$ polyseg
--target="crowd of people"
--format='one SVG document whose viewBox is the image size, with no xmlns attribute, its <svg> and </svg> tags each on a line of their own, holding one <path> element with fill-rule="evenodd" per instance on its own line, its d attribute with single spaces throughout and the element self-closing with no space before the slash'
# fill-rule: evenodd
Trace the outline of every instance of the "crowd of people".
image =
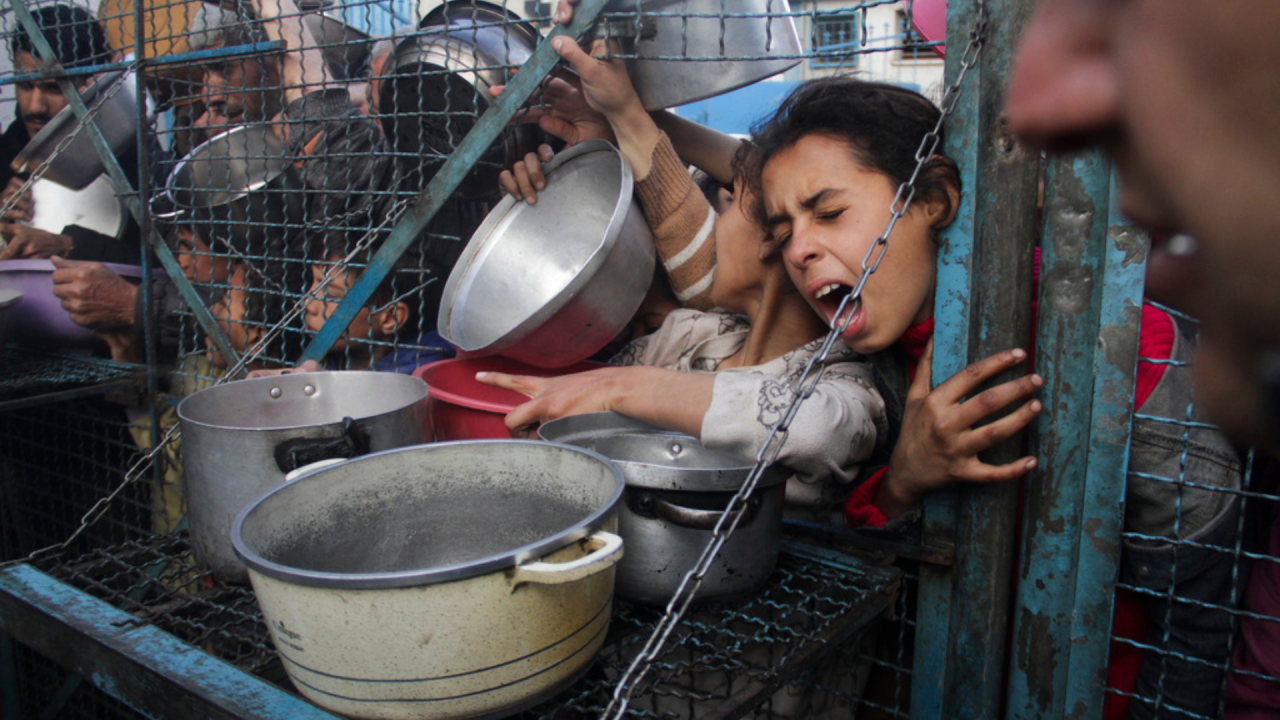
<svg viewBox="0 0 1280 720">
<path fill-rule="evenodd" d="M 506 418 L 514 435 L 566 415 L 609 409 L 695 436 L 710 447 L 751 458 L 795 397 L 795 382 L 832 325 L 846 328 L 796 417 L 778 462 L 787 468 L 786 511 L 795 519 L 912 537 L 926 494 L 966 483 L 1026 482 L 1036 457 L 991 465 L 983 452 L 1027 429 L 1043 408 L 1036 395 L 1045 384 L 1028 349 L 1010 348 L 945 379 L 931 373 L 939 238 L 966 199 L 958 166 L 943 154 L 917 159 L 919 142 L 939 124 L 938 106 L 914 90 L 847 77 L 804 82 L 743 142 L 643 105 L 605 39 L 586 46 L 558 36 L 552 46 L 573 72 L 551 77 L 521 121 L 535 123 L 557 148 L 600 137 L 616 144 L 636 176 L 635 192 L 661 259 L 642 322 L 604 368 L 550 379 L 483 372 L 477 379 L 529 397 Z M 1251 570 L 1239 558 L 1246 476 L 1240 442 L 1271 452 L 1280 447 L 1280 296 L 1271 277 L 1280 260 L 1266 239 L 1280 221 L 1266 197 L 1280 167 L 1266 74 L 1237 79 L 1211 43 L 1253 53 L 1243 65 L 1264 74 L 1277 51 L 1262 43 L 1242 43 L 1231 31 L 1264 20 L 1280 30 L 1280 11 L 1236 1 L 1144 0 L 1112 4 L 1043 0 L 1016 57 L 1007 110 L 1010 126 L 1024 141 L 1053 152 L 1097 145 L 1108 149 L 1120 171 L 1124 212 L 1154 232 L 1147 301 L 1142 310 L 1120 580 L 1142 591 L 1117 591 L 1106 717 L 1267 717 L 1279 707 L 1280 527 L 1268 502 Z M 323 362 L 293 367 L 306 330 L 319 331 L 376 251 L 396 204 L 421 189 L 423 160 L 395 152 L 379 120 L 381 81 L 401 34 L 373 41 L 363 79 L 326 57 L 291 0 L 249 0 L 240 12 L 205 3 L 188 28 L 192 50 L 278 42 L 281 50 L 217 60 L 201 68 L 200 113 L 191 112 L 191 139 L 254 123 L 269 123 L 302 173 L 306 220 L 257 244 L 180 217 L 164 226 L 189 281 L 202 288 L 230 346 L 258 373 L 328 369 L 406 372 L 453 352 L 433 328 L 440 284 L 485 205 L 448 204 L 421 242 L 400 260 Z M 55 257 L 57 291 L 75 320 L 100 331 L 117 357 L 136 359 L 143 308 L 136 288 L 111 275 L 100 247 L 140 253 L 136 227 L 109 241 L 70 227 L 59 234 L 26 229 L 32 207 L 21 178 L 5 177 L 4 257 Z M 91 15 L 56 4 L 35 13 L 67 67 L 97 63 L 110 54 Z M 0 138 L 0 153 L 14 155 L 65 103 L 55 82 L 19 83 L 17 120 Z M 898 185 L 914 177 L 915 197 L 888 237 L 888 252 L 854 304 L 840 304 L 862 276 L 867 249 L 887 226 Z M 532 205 L 547 182 L 541 168 L 556 152 L 546 144 L 501 174 L 500 189 Z M 29 45 L 16 40 L 11 49 L 20 72 L 42 67 Z M 210 342 L 201 372 L 215 375 L 229 363 Z M 272 331 L 290 320 L 284 296 L 303 303 L 295 333 Z M 1254 470 L 1253 492 L 1272 495 L 1267 473 Z M 554 19 L 568 24 L 576 0 L 561 0 Z M 1158 420 L 1181 417 L 1195 407 L 1190 429 Z M 688 167 L 709 179 L 700 189 Z"/>
</svg>

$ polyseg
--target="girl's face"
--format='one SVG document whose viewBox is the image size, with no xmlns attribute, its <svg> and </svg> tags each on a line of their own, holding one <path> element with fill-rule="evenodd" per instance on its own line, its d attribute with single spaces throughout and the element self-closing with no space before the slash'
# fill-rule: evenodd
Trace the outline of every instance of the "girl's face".
<svg viewBox="0 0 1280 720">
<path fill-rule="evenodd" d="M 810 305 L 830 324 L 839 305 L 861 276 L 861 265 L 869 248 L 887 225 L 897 186 L 888 176 L 860 165 L 845 141 L 815 133 L 778 152 L 764 167 L 762 176 L 767 224 L 773 238 L 780 243 L 790 276 Z M 917 199 L 889 236 L 886 254 L 874 276 L 868 280 L 843 339 L 847 345 L 858 352 L 873 353 L 892 345 L 911 326 L 932 317 L 936 272 L 936 248 L 930 229 L 945 210 L 942 203 L 926 203 Z"/>
</svg>

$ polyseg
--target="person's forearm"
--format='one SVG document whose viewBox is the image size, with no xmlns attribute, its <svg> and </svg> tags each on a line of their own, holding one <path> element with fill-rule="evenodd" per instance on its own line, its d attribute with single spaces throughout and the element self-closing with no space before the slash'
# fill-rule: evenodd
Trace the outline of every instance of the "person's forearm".
<svg viewBox="0 0 1280 720">
<path fill-rule="evenodd" d="M 614 397 L 610 405 L 616 412 L 696 437 L 701 437 L 703 419 L 710 405 L 715 378 L 715 374 L 684 372 L 646 366 L 630 367 L 625 382 L 620 382 L 614 391 Z"/>
<path fill-rule="evenodd" d="M 726 184 L 734 181 L 733 161 L 742 141 L 729 135 L 678 116 L 668 111 L 658 111 L 650 114 L 656 126 L 667 134 L 680 157 L 686 162 L 693 165 L 721 183 Z"/>
<path fill-rule="evenodd" d="M 316 40 L 311 34 L 293 0 L 251 0 L 267 35 L 273 41 L 284 41 L 286 49 L 281 61 L 281 72 L 286 105 L 307 94 L 332 84 L 335 79 L 331 74 Z"/>
<path fill-rule="evenodd" d="M 661 136 L 661 132 L 650 116 L 636 98 L 637 102 L 622 112 L 606 116 L 614 131 L 619 149 L 631 167 L 636 181 L 647 177 L 650 171 L 653 151 Z"/>
<path fill-rule="evenodd" d="M 891 466 L 879 486 L 873 503 L 884 515 L 887 519 L 892 520 L 906 513 L 919 504 L 921 500 L 917 495 L 907 491 L 902 482 L 895 482 Z"/>
</svg>

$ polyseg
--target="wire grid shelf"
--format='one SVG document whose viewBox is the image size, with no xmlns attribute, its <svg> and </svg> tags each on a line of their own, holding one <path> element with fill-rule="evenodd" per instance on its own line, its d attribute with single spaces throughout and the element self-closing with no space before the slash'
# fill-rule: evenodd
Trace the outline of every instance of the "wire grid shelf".
<svg viewBox="0 0 1280 720">
<path fill-rule="evenodd" d="M 848 556 L 804 545 L 789 543 L 766 587 L 745 600 L 700 608 L 685 619 L 661 658 L 651 681 L 640 689 L 631 715 L 644 718 L 741 717 L 763 704 L 756 717 L 790 717 L 787 700 L 776 692 L 803 671 L 812 670 L 839 648 L 850 659 L 854 642 L 874 619 L 890 607 L 899 588 L 900 574 L 896 569 L 862 563 Z M 127 542 L 70 558 L 51 558 L 34 564 L 48 575 L 131 614 L 139 624 L 150 624 L 244 671 L 291 691 L 250 587 L 219 584 L 195 564 L 184 532 Z M 615 682 L 661 615 L 659 610 L 617 602 L 608 638 L 598 658 L 584 676 L 552 700 L 521 714 L 520 718 L 566 718 L 598 714 L 607 703 Z M 857 689 L 830 693 L 834 701 L 853 707 Z M 811 695 L 820 685 L 801 678 L 798 685 Z"/>
<path fill-rule="evenodd" d="M 0 409 L 37 396 L 45 396 L 40 401 L 57 401 L 63 391 L 77 390 L 86 386 L 128 385 L 146 371 L 145 367 L 84 355 L 27 348 L 3 347 L 0 351 L 0 367 L 5 367 L 5 373 L 0 378 Z"/>
</svg>

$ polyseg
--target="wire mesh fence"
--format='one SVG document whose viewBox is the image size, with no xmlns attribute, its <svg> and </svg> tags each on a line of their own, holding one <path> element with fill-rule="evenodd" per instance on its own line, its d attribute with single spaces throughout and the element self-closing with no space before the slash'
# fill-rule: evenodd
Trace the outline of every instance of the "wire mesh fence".
<svg viewBox="0 0 1280 720">
<path fill-rule="evenodd" d="M 163 266 L 89 314 L 101 336 L 70 364 L 51 365 L 47 350 L 5 348 L 3 362 L 16 376 L 0 386 L 3 490 L 0 559 L 11 560 L 75 537 L 47 566 L 62 578 L 251 673 L 286 685 L 249 591 L 203 580 L 180 546 L 185 515 L 180 443 L 172 442 L 122 488 L 121 480 L 177 423 L 174 404 L 186 395 L 247 371 L 290 368 L 307 357 L 330 369 L 408 372 L 454 352 L 436 328 L 446 279 L 472 235 L 502 198 L 497 176 L 542 146 L 565 147 L 535 116 L 548 101 L 544 84 L 484 148 L 460 150 L 498 94 L 552 32 L 552 2 L 239 0 L 230 2 L 104 0 L 89 7 L 56 3 L 12 4 L 4 14 L 9 67 L 1 67 L 0 210 L 44 230 L 5 235 L 19 256 L 47 247 L 73 260 Z M 1276 493 L 1261 456 L 1241 453 L 1207 425 L 1186 393 L 1195 323 L 1169 310 L 1174 351 L 1140 361 L 1138 376 L 1156 376 L 1150 402 L 1136 411 L 1107 691 L 1108 717 L 1219 717 L 1233 683 L 1263 693 L 1278 682 L 1240 641 L 1241 633 L 1263 637 L 1275 620 L 1253 612 L 1245 598 L 1251 567 L 1273 563 L 1266 537 Z M 647 108 L 743 136 L 795 86 L 813 78 L 854 73 L 943 99 L 943 41 L 921 24 L 910 1 L 618 2 L 610 3 L 592 32 L 610 57 L 622 57 Z M 691 623 L 722 634 L 710 640 L 685 636 L 659 665 L 657 691 L 630 711 L 637 717 L 722 717 L 729 702 L 750 697 L 758 717 L 909 718 L 916 639 L 917 564 L 900 558 L 904 575 L 887 612 L 866 631 L 849 629 L 822 660 L 732 653 L 773 633 L 699 614 Z M 18 648 L 24 710 L 47 704 L 88 717 L 130 717 L 132 711 L 64 678 L 34 653 Z M 554 717 L 599 714 L 630 652 L 621 638 Z M 791 570 L 744 612 L 826 615 L 800 587 L 818 580 Z M 389 259 L 378 252 L 407 229 L 451 158 L 466 165 L 432 217 Z M 83 94 L 95 127 L 76 121 L 72 87 Z M 134 567 L 97 577 L 122 546 Z M 740 28 L 754 24 L 764 45 L 738 44 Z M 619 619 L 619 627 L 648 627 L 638 610 Z M 85 515 L 113 491 L 113 500 L 83 529 Z M 621 337 L 595 357 L 605 361 L 630 338 Z M 678 74 L 645 80 L 657 63 Z M 29 401 L 44 392 L 61 394 L 57 402 Z M 129 575 L 140 567 L 157 571 L 141 581 Z M 119 274 L 96 276 L 120 291 Z M 69 218 L 62 212 L 79 206 L 96 210 Z M 117 167 L 99 155 L 108 146 Z M 76 194 L 49 194 L 53 184 Z"/>
</svg>

